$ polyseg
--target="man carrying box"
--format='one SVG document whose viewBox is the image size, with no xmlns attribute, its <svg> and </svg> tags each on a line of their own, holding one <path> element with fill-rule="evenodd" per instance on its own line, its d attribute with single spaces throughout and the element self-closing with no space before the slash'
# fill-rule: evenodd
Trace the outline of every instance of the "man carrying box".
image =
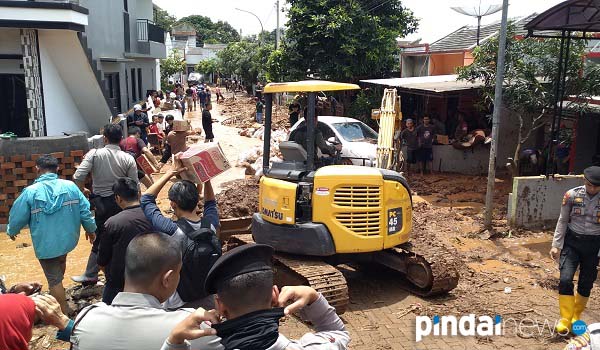
<svg viewBox="0 0 600 350">
<path fill-rule="evenodd" d="M 141 132 L 140 128 L 135 126 L 128 129 L 128 137 L 122 140 L 119 145 L 121 150 L 133 156 L 138 165 L 137 174 L 138 172 L 138 179 L 148 188 L 154 183 L 150 175 L 154 172 L 157 172 L 158 164 L 154 156 L 141 138 Z"/>
<path fill-rule="evenodd" d="M 221 246 L 216 235 L 216 229 L 219 225 L 219 216 L 214 192 L 210 181 L 196 185 L 186 180 L 179 181 L 173 184 L 168 193 L 170 205 L 179 221 L 175 222 L 163 216 L 156 203 L 156 198 L 165 184 L 185 170 L 176 154 L 175 163 L 172 168 L 147 190 L 143 194 L 141 198 L 141 205 L 145 215 L 152 225 L 153 229 L 167 234 L 178 240 L 184 253 L 180 281 L 176 292 L 165 303 L 164 308 L 169 309 L 176 309 L 186 307 L 213 309 L 214 303 L 213 296 L 205 293 L 203 286 L 208 272 L 214 263 L 221 255 Z M 199 200 L 199 192 L 204 186 L 204 211 L 202 217 L 196 213 Z"/>
</svg>

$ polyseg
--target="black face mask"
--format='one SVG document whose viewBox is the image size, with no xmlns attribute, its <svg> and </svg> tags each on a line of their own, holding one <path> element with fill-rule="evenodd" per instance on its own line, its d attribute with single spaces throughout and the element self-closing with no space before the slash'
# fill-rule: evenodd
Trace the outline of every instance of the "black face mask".
<svg viewBox="0 0 600 350">
<path fill-rule="evenodd" d="M 227 350 L 239 349 L 240 350 L 262 350 L 267 349 L 276 342 L 279 336 L 279 321 L 284 315 L 284 308 L 273 308 L 275 309 L 257 311 L 242 316 L 219 324 L 213 324 L 212 327 L 217 330 L 217 335 L 222 338 L 221 343 Z"/>
</svg>

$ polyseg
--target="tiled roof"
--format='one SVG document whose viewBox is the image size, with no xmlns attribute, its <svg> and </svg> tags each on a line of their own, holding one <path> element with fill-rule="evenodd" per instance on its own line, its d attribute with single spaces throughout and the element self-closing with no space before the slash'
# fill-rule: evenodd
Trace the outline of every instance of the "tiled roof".
<svg viewBox="0 0 600 350">
<path fill-rule="evenodd" d="M 473 49 L 477 44 L 477 26 L 464 26 L 430 45 L 430 52 L 463 51 Z M 498 33 L 501 25 L 500 21 L 487 25 L 482 25 L 480 32 L 480 43 L 484 43 L 488 39 L 492 37 Z M 537 14 L 534 14 L 514 21 L 517 35 L 525 35 L 528 33 L 524 28 L 525 24 L 527 23 L 537 16 Z"/>
</svg>

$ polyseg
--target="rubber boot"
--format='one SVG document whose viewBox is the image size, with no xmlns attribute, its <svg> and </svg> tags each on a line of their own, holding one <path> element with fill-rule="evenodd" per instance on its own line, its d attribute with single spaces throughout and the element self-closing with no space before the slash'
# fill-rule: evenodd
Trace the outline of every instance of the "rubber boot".
<svg viewBox="0 0 600 350">
<path fill-rule="evenodd" d="M 582 312 L 585 310 L 589 297 L 584 297 L 578 294 L 575 295 L 573 318 L 572 316 L 572 318 L 571 322 L 574 323 L 579 320 L 580 320 Z"/>
<path fill-rule="evenodd" d="M 84 285 L 95 285 L 98 280 L 98 273 L 99 269 L 97 263 L 97 253 L 91 252 L 87 263 L 86 270 L 84 274 L 80 276 L 72 276 L 71 278 L 74 282 L 83 284 Z"/>
<path fill-rule="evenodd" d="M 575 299 L 574 295 L 559 295 L 559 304 L 560 314 L 561 318 L 555 327 L 556 332 L 561 335 L 567 335 L 571 330 L 571 321 L 574 315 Z"/>
</svg>

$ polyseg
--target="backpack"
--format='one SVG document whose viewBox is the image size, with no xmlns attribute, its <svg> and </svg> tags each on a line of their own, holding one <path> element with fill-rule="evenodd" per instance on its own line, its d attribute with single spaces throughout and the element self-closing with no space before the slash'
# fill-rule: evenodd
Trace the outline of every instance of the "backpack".
<svg viewBox="0 0 600 350">
<path fill-rule="evenodd" d="M 203 218 L 199 229 L 194 229 L 188 221 L 180 218 L 177 222 L 178 227 L 185 233 L 185 238 L 183 244 L 183 253 L 182 257 L 183 263 L 180 280 L 177 290 L 179 295 L 183 301 L 187 302 L 196 301 L 209 295 L 205 292 L 204 285 L 208 272 L 217 260 L 222 254 L 221 245 L 216 235 L 215 228 L 208 221 Z"/>
</svg>

